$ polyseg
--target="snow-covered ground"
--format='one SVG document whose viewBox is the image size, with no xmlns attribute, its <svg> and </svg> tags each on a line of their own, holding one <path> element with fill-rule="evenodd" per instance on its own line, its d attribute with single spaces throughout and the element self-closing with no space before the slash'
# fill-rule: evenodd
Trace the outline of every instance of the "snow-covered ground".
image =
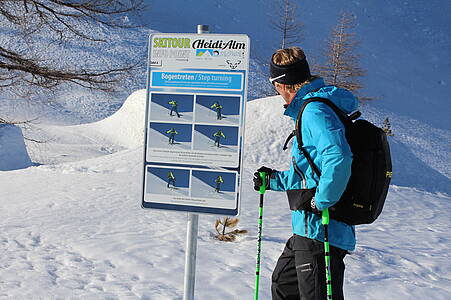
<svg viewBox="0 0 451 300">
<path fill-rule="evenodd" d="M 154 29 L 110 31 L 104 27 L 101 34 L 110 40 L 107 49 L 88 48 L 81 42 L 73 41 L 64 49 L 49 40 L 38 47 L 51 47 L 53 54 L 48 59 L 70 65 L 86 62 L 101 65 L 133 60 L 141 62 L 138 69 L 125 83 L 119 94 L 109 96 L 65 85 L 53 93 L 41 92 L 24 102 L 12 93 L 0 93 L 0 117 L 15 120 L 39 118 L 38 123 L 22 133 L 28 138 L 46 141 L 43 145 L 26 141 L 27 155 L 20 132 L 16 129 L 0 132 L 0 165 L 16 170 L 0 171 L 0 299 L 136 299 L 165 300 L 182 299 L 186 217 L 186 213 L 140 209 L 144 130 L 145 90 L 136 91 L 125 100 L 124 96 L 144 86 L 147 33 L 156 30 L 167 32 L 194 32 L 196 24 L 209 24 L 213 33 L 248 33 L 252 42 L 249 99 L 271 94 L 264 63 L 278 44 L 278 35 L 268 20 L 276 20 L 272 1 L 211 1 L 200 4 L 191 0 L 145 0 L 151 5 L 141 21 Z M 394 176 L 383 214 L 375 223 L 357 228 L 357 249 L 346 258 L 345 299 L 451 299 L 450 226 L 449 213 L 451 206 L 451 140 L 449 62 L 450 37 L 448 12 L 451 7 L 450 1 L 355 1 L 323 0 L 302 3 L 299 11 L 300 19 L 305 24 L 303 46 L 312 62 L 321 60 L 318 54 L 340 11 L 345 10 L 355 13 L 362 66 L 369 71 L 363 80 L 365 95 L 376 97 L 375 101 L 361 108 L 365 118 L 380 126 L 385 118 L 389 116 L 395 136 L 389 138 L 393 156 Z M 286 136 L 292 129 L 293 123 L 282 115 L 282 99 L 274 97 L 249 101 L 247 108 L 242 200 L 239 228 L 249 230 L 248 234 L 231 243 L 220 242 L 213 237 L 215 216 L 200 215 L 195 299 L 249 299 L 253 297 L 257 229 L 258 195 L 252 188 L 252 172 L 261 165 L 282 169 L 289 166 L 289 154 L 281 150 Z M 288 204 L 284 193 L 268 192 L 265 196 L 260 299 L 270 299 L 271 272 L 291 231 Z M 215 120 L 215 112 L 206 108 L 204 124 L 238 125 L 233 114 L 220 121 Z M 181 120 L 168 115 L 167 108 L 158 107 L 166 117 L 154 121 L 190 123 L 194 112 L 182 113 Z M 212 140 L 196 131 L 201 137 L 201 147 L 215 151 L 227 151 L 236 146 L 214 147 Z M 13 32 L 0 23 L 0 41 L 6 45 L 16 42 Z M 167 193 L 164 180 L 158 184 Z M 207 193 L 212 188 L 200 182 Z M 204 109 L 198 105 L 192 110 Z"/>
<path fill-rule="evenodd" d="M 41 133 L 51 135 L 58 128 L 58 134 L 70 136 L 73 141 L 85 136 L 84 144 L 70 143 L 69 139 L 56 139 L 44 154 L 52 157 L 53 163 L 0 173 L 2 196 L 0 200 L 0 256 L 0 299 L 183 299 L 184 254 L 186 227 L 186 213 L 140 209 L 143 147 L 118 145 L 113 141 L 122 141 L 126 133 L 116 130 L 126 121 L 132 123 L 136 115 L 120 110 L 110 118 L 111 131 L 103 138 L 120 151 L 107 155 L 93 154 L 88 143 L 91 139 L 93 148 L 100 146 L 96 138 L 105 129 L 101 122 L 83 126 L 61 127 L 44 127 Z M 394 185 L 390 189 L 383 215 L 374 224 L 357 227 L 358 246 L 347 258 L 345 293 L 347 299 L 410 299 L 414 296 L 420 299 L 449 299 L 451 292 L 451 277 L 449 219 L 447 212 L 451 209 L 451 197 Z M 280 132 L 289 132 L 293 123 L 281 115 L 282 109 L 280 97 L 251 101 L 248 105 L 241 211 L 239 228 L 249 230 L 248 234 L 231 243 L 220 242 L 213 237 L 215 216 L 200 215 L 196 278 L 196 299 L 211 299 L 213 294 L 218 299 L 249 299 L 253 297 L 257 229 L 258 195 L 253 189 L 251 180 L 253 171 L 262 164 L 282 169 L 289 164 L 289 154 L 280 150 L 285 137 Z M 260 294 L 262 299 L 270 299 L 270 282 L 271 272 L 291 232 L 290 215 L 285 193 L 268 192 L 265 196 Z M 63 147 L 78 154 L 69 163 L 65 157 L 58 156 Z M 129 97 L 138 106 L 144 102 L 143 92 L 140 97 Z M 129 132 L 134 133 L 142 132 L 142 125 Z M 271 121 L 272 127 L 262 125 Z"/>
</svg>

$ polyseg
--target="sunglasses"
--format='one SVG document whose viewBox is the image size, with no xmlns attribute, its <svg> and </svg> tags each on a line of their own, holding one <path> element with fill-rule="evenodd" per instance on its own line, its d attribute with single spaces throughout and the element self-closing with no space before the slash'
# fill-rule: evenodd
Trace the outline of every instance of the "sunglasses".
<svg viewBox="0 0 451 300">
<path fill-rule="evenodd" d="M 269 78 L 269 82 L 273 85 L 275 84 L 273 83 L 277 80 L 286 76 L 286 74 L 282 74 L 282 75 L 272 78 Z"/>
</svg>

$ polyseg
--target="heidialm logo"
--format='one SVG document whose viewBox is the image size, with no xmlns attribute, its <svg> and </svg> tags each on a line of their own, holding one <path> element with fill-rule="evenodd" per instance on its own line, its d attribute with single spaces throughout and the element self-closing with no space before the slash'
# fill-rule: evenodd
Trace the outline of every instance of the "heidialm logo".
<svg viewBox="0 0 451 300">
<path fill-rule="evenodd" d="M 210 57 L 219 56 L 220 54 L 221 53 L 217 50 L 211 49 L 196 49 L 196 56 Z"/>
<path fill-rule="evenodd" d="M 189 38 L 161 38 L 157 37 L 153 39 L 153 47 L 156 48 L 191 48 L 191 42 Z"/>
<path fill-rule="evenodd" d="M 219 49 L 224 50 L 228 49 L 239 50 L 243 50 L 247 47 L 245 43 L 234 40 L 230 40 L 226 42 L 222 40 L 212 40 L 198 39 L 193 42 L 192 47 L 195 49 Z"/>
<path fill-rule="evenodd" d="M 155 37 L 153 40 L 153 48 L 193 48 L 200 51 L 196 51 L 196 55 L 201 56 L 208 52 L 212 56 L 218 56 L 219 54 L 218 50 L 242 50 L 246 49 L 246 44 L 235 40 L 222 41 L 224 40 L 213 40 L 197 39 L 191 43 L 190 38 L 186 38 L 182 37 L 181 38 L 161 37 Z"/>
</svg>

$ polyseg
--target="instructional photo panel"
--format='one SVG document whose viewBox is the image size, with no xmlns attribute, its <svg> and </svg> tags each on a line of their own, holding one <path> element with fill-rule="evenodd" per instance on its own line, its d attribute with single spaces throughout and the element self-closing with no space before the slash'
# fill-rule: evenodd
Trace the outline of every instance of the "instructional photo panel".
<svg viewBox="0 0 451 300">
<path fill-rule="evenodd" d="M 151 101 L 150 114 L 150 120 L 153 121 L 181 122 L 185 122 L 192 123 L 193 119 L 194 97 L 193 95 L 181 94 L 155 93 L 150 94 Z"/>
<path fill-rule="evenodd" d="M 151 122 L 149 128 L 149 148 L 155 148 L 176 149 L 187 150 L 191 149 L 192 139 L 192 124 L 163 123 L 155 122 Z"/>
<path fill-rule="evenodd" d="M 191 196 L 201 198 L 213 198 L 233 201 L 235 200 L 236 184 L 236 173 L 223 172 L 217 171 L 206 171 L 194 170 L 192 173 L 192 191 Z"/>
<path fill-rule="evenodd" d="M 170 195 L 181 196 L 189 196 L 189 183 L 190 171 L 186 169 L 173 168 L 153 167 L 148 167 L 147 171 L 146 194 Z"/>
<path fill-rule="evenodd" d="M 197 95 L 196 100 L 196 110 L 195 121 L 198 125 L 198 123 L 214 124 L 223 125 L 233 125 L 238 126 L 240 118 L 240 97 L 234 96 L 223 96 L 201 95 Z"/>
<path fill-rule="evenodd" d="M 195 125 L 195 129 L 193 141 L 193 146 L 195 150 L 211 151 L 216 152 L 224 152 L 237 153 L 238 151 L 237 147 L 238 143 L 238 127 L 221 126 L 213 125 Z"/>
</svg>

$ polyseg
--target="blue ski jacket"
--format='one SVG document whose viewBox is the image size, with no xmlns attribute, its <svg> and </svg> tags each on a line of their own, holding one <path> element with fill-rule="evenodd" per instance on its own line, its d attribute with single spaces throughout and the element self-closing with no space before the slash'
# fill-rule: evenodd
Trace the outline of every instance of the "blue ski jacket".
<svg viewBox="0 0 451 300">
<path fill-rule="evenodd" d="M 289 170 L 283 171 L 276 171 L 271 174 L 270 189 L 276 191 L 283 191 L 316 187 L 315 201 L 317 209 L 322 210 L 333 206 L 340 198 L 346 187 L 351 173 L 352 153 L 346 139 L 344 126 L 333 110 L 324 103 L 312 102 L 307 105 L 302 116 L 302 125 L 301 129 L 304 147 L 310 155 L 314 162 L 321 172 L 321 178 L 318 178 L 309 165 L 307 160 L 298 148 L 298 141 L 294 137 L 291 152 L 291 165 Z M 300 89 L 292 101 L 287 107 L 284 114 L 292 118 L 295 123 L 299 111 L 303 103 L 309 98 L 320 97 L 329 99 L 341 109 L 347 113 L 355 111 L 358 106 L 358 100 L 350 91 L 332 86 L 326 86 L 322 78 L 317 78 Z M 292 230 L 294 234 L 324 242 L 324 228 L 321 223 L 321 217 L 313 213 L 302 210 L 294 210 L 292 214 Z M 329 226 L 329 240 L 331 245 L 346 250 L 355 250 L 355 227 L 331 219 Z"/>
</svg>

